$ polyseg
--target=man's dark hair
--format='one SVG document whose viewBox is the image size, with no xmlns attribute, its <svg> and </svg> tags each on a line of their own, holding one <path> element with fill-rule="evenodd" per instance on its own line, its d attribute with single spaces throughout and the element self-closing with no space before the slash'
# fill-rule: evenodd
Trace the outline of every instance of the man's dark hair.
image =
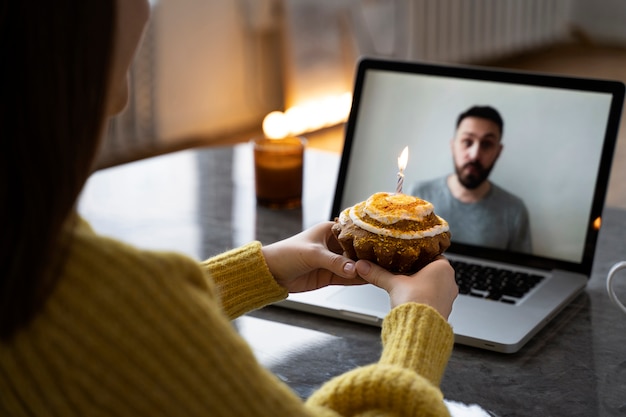
<svg viewBox="0 0 626 417">
<path fill-rule="evenodd" d="M 459 115 L 456 126 L 458 128 L 460 124 L 465 118 L 470 117 L 475 117 L 489 120 L 493 122 L 498 126 L 500 131 L 501 137 L 503 133 L 503 120 L 499 113 L 495 108 L 488 106 L 474 106 Z"/>
</svg>

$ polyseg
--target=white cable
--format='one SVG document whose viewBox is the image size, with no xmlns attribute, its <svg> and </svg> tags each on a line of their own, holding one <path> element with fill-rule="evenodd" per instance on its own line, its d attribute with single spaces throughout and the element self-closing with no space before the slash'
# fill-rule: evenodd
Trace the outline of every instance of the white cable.
<svg viewBox="0 0 626 417">
<path fill-rule="evenodd" d="M 606 282 L 606 286 L 607 292 L 611 301 L 619 308 L 626 314 L 626 307 L 618 298 L 612 286 L 614 278 L 617 272 L 622 269 L 626 268 L 626 262 L 622 261 L 615 264 L 613 266 L 610 270 L 607 276 Z"/>
</svg>

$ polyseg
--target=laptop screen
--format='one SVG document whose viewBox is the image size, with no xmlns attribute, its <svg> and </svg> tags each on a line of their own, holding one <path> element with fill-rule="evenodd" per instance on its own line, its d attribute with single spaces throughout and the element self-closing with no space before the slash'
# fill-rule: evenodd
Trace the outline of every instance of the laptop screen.
<svg viewBox="0 0 626 417">
<path fill-rule="evenodd" d="M 398 185 L 398 156 L 408 146 L 408 161 L 403 173 L 402 192 L 430 199 L 419 194 L 419 186 L 427 182 L 445 187 L 450 176 L 456 172 L 453 151 L 459 116 L 470 109 L 496 111 L 502 121 L 500 142 L 502 146 L 487 178 L 491 185 L 503 193 L 502 201 L 514 200 L 523 216 L 510 214 L 518 220 L 505 219 L 505 208 L 488 215 L 479 214 L 464 221 L 459 204 L 465 208 L 472 205 L 456 201 L 457 209 L 442 206 L 447 203 L 433 201 L 436 213 L 462 218 L 451 222 L 452 247 L 448 251 L 472 255 L 476 254 L 496 260 L 516 261 L 538 267 L 567 269 L 588 274 L 591 268 L 617 134 L 624 93 L 623 84 L 611 81 L 580 79 L 470 67 L 453 67 L 363 58 L 358 65 L 351 113 L 348 123 L 338 182 L 331 216 L 379 191 L 396 192 Z M 505 231 L 504 223 L 524 227 L 524 245 L 499 245 L 498 240 L 505 234 L 519 233 Z M 488 229 L 496 236 L 487 243 L 472 238 Z M 449 189 L 441 193 L 449 201 L 456 200 Z"/>
</svg>

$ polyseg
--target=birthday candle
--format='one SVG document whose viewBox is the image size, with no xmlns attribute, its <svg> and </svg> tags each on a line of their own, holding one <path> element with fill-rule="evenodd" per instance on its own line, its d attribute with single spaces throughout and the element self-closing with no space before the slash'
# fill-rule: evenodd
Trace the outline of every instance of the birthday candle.
<svg viewBox="0 0 626 417">
<path fill-rule="evenodd" d="M 397 185 L 396 188 L 396 194 L 402 193 L 403 184 L 404 180 L 404 171 L 406 167 L 408 160 L 408 146 L 404 148 L 401 154 L 398 158 L 398 168 L 399 168 Z"/>
</svg>

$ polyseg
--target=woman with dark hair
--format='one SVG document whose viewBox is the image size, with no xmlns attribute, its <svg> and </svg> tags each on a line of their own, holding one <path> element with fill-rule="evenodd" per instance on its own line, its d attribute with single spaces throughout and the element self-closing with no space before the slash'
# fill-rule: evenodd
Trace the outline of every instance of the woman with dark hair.
<svg viewBox="0 0 626 417">
<path fill-rule="evenodd" d="M 128 96 L 126 74 L 149 14 L 148 0 L 60 0 L 38 3 L 6 0 L 0 1 L 0 49 L 4 58 L 0 70 L 0 127 L 3 149 L 0 158 L 0 212 L 4 221 L 0 241 L 0 415 L 21 416 L 149 415 L 222 416 L 367 415 L 448 415 L 438 387 L 454 341 L 447 319 L 457 292 L 453 271 L 445 258 L 437 259 L 413 276 L 394 275 L 366 261 L 354 262 L 341 255 L 327 221 L 286 240 L 263 247 L 257 241 L 202 262 L 174 253 L 141 250 L 95 233 L 76 213 L 77 198 L 92 170 L 107 119 L 122 110 Z M 329 285 L 352 285 L 370 282 L 389 291 L 392 308 L 382 329 L 383 349 L 380 362 L 335 377 L 303 403 L 290 389 L 257 363 L 249 347 L 231 326 L 230 320 L 246 312 L 285 298 L 289 292 L 307 291 Z"/>
</svg>

